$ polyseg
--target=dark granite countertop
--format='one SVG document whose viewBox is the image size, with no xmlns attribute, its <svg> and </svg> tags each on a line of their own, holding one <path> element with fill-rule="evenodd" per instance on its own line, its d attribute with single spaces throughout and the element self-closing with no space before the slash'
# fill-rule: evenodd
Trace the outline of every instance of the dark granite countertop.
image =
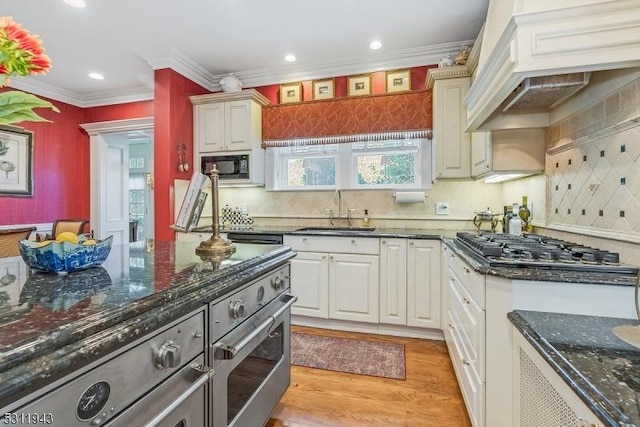
<svg viewBox="0 0 640 427">
<path fill-rule="evenodd" d="M 404 238 L 440 240 L 446 244 L 471 267 L 480 274 L 497 276 L 513 280 L 543 281 L 628 286 L 635 286 L 635 276 L 608 272 L 594 272 L 533 268 L 491 267 L 483 262 L 482 258 L 460 247 L 455 240 L 456 233 L 460 231 L 467 231 L 476 232 L 474 230 L 424 229 L 394 228 L 376 228 L 372 231 L 362 231 L 355 227 L 351 230 L 330 229 L 301 230 L 302 226 L 259 226 L 252 229 L 238 230 L 223 230 L 227 232 L 257 234 L 273 234 L 323 236 Z"/>
<path fill-rule="evenodd" d="M 29 272 L 20 257 L 4 258 L 8 278 L 0 289 L 0 310 L 0 408 L 130 343 L 156 329 L 217 299 L 284 263 L 296 255 L 287 246 L 236 244 L 237 251 L 229 258 L 221 262 L 202 261 L 194 251 L 199 242 L 172 242 L 156 241 L 150 248 L 143 242 L 113 246 L 108 259 L 102 266 L 61 275 L 41 272 Z"/>
<path fill-rule="evenodd" d="M 606 426 L 640 426 L 640 349 L 621 340 L 613 332 L 613 327 L 620 325 L 640 325 L 637 320 L 579 315 L 575 315 L 517 310 L 508 314 L 508 318 L 557 373 Z"/>
</svg>

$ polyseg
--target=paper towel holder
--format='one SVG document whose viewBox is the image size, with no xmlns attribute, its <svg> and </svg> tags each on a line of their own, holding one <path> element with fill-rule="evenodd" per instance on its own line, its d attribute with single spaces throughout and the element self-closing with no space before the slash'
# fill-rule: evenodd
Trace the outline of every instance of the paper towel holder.
<svg viewBox="0 0 640 427">
<path fill-rule="evenodd" d="M 427 196 L 426 192 L 396 192 L 391 196 L 395 199 L 396 203 L 424 203 Z"/>
</svg>

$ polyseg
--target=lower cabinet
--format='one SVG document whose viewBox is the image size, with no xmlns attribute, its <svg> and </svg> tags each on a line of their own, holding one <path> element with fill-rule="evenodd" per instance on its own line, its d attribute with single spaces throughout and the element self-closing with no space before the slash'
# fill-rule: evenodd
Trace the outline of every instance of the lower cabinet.
<svg viewBox="0 0 640 427">
<path fill-rule="evenodd" d="M 382 238 L 380 244 L 380 323 L 440 329 L 440 242 L 433 240 Z"/>
<path fill-rule="evenodd" d="M 285 236 L 284 244 L 289 246 L 297 252 L 297 256 L 291 260 L 291 288 L 293 293 L 298 296 L 298 300 L 292 307 L 292 314 L 318 318 L 344 320 L 371 323 L 379 323 L 379 295 L 378 291 L 379 281 L 379 246 L 378 239 L 364 238 L 293 236 Z"/>
<path fill-rule="evenodd" d="M 603 425 L 595 415 L 578 397 L 522 335 L 517 329 L 513 327 L 513 391 L 513 420 L 510 425 L 514 427 L 563 426 L 590 427 L 598 427 Z"/>
</svg>

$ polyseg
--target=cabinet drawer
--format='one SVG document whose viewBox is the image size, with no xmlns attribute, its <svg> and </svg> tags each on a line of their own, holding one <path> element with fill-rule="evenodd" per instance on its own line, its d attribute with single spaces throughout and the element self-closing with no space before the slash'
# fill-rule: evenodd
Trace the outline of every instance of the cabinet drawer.
<svg viewBox="0 0 640 427">
<path fill-rule="evenodd" d="M 288 235 L 284 237 L 284 244 L 290 247 L 295 251 L 344 253 L 363 254 L 370 254 L 379 255 L 379 238 L 347 237 L 319 236 L 294 236 Z"/>
<path fill-rule="evenodd" d="M 460 340 L 454 318 L 449 310 L 448 317 L 451 340 L 447 342 L 452 362 L 468 412 L 471 422 L 474 427 L 479 427 L 484 426 L 485 388 L 485 383 L 481 380 L 468 362 L 467 356 Z"/>
<path fill-rule="evenodd" d="M 448 259 L 449 268 L 454 272 L 460 282 L 465 288 L 477 303 L 481 309 L 485 309 L 485 279 L 484 275 L 477 273 L 470 267 L 458 256 L 455 253 L 451 252 Z"/>
<path fill-rule="evenodd" d="M 449 287 L 449 309 L 456 325 L 456 331 L 467 354 L 469 362 L 477 373 L 481 380 L 485 380 L 485 318 L 484 313 L 460 284 L 454 278 L 450 278 Z"/>
</svg>

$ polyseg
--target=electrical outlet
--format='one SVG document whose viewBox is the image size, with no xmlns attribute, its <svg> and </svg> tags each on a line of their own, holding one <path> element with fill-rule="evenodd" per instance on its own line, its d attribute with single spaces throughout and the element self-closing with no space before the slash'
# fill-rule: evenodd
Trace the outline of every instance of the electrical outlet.
<svg viewBox="0 0 640 427">
<path fill-rule="evenodd" d="M 447 202 L 436 202 L 436 215 L 448 215 L 449 213 L 449 203 Z"/>
</svg>

